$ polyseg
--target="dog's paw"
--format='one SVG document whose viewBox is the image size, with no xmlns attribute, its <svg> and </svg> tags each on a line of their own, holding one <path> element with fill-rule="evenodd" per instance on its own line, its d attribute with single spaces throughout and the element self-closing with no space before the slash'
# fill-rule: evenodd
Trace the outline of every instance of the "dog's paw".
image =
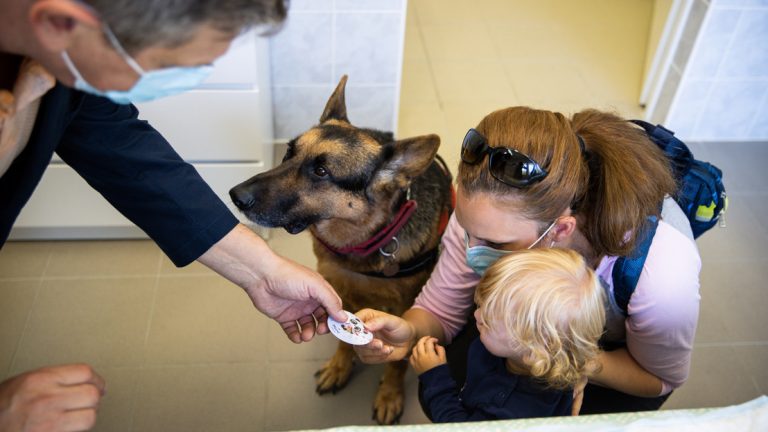
<svg viewBox="0 0 768 432">
<path fill-rule="evenodd" d="M 379 425 L 390 425 L 398 423 L 403 413 L 404 399 L 402 388 L 395 388 L 384 385 L 380 385 L 375 398 L 373 408 L 373 414 L 372 419 L 376 421 Z"/>
<path fill-rule="evenodd" d="M 330 393 L 334 394 L 345 387 L 349 381 L 353 367 L 353 363 L 345 364 L 335 364 L 332 359 L 322 368 L 315 373 L 316 383 L 316 392 L 320 395 Z"/>
</svg>

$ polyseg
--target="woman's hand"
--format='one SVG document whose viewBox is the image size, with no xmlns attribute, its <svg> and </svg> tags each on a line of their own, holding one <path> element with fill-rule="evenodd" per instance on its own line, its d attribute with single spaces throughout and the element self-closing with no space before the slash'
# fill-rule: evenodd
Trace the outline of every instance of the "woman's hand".
<svg viewBox="0 0 768 432">
<path fill-rule="evenodd" d="M 421 374 L 433 368 L 441 365 L 447 363 L 446 359 L 445 348 L 438 344 L 438 339 L 431 336 L 423 336 L 414 347 L 410 358 L 410 362 L 417 374 Z"/>
<path fill-rule="evenodd" d="M 363 363 L 374 364 L 400 360 L 408 355 L 415 340 L 416 333 L 412 324 L 402 318 L 372 309 L 363 309 L 354 314 L 362 320 L 366 328 L 373 333 L 374 339 L 366 345 L 360 345 L 353 347 Z"/>
</svg>

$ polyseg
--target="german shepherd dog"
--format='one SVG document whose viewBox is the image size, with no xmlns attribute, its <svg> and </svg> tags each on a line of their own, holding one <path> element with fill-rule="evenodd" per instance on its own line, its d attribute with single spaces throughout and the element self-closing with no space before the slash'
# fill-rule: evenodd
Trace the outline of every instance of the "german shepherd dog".
<svg viewBox="0 0 768 432">
<path fill-rule="evenodd" d="M 394 141 L 392 133 L 355 127 L 349 121 L 346 114 L 345 89 L 347 77 L 343 76 L 328 102 L 318 124 L 291 141 L 281 164 L 234 187 L 230 192 L 233 202 L 251 220 L 265 227 L 282 227 L 293 235 L 309 228 L 313 238 L 313 248 L 318 260 L 318 272 L 328 280 L 342 298 L 344 309 L 355 312 L 363 308 L 372 308 L 400 316 L 409 308 L 431 273 L 437 258 L 439 242 L 452 207 L 452 181 L 450 173 L 436 154 L 440 143 L 438 135 L 428 135 Z M 373 405 L 373 417 L 380 424 L 391 424 L 398 421 L 403 409 L 406 361 L 387 363 Z M 317 394 L 334 393 L 346 385 L 352 372 L 355 355 L 351 345 L 340 342 L 336 353 L 316 374 Z"/>
</svg>

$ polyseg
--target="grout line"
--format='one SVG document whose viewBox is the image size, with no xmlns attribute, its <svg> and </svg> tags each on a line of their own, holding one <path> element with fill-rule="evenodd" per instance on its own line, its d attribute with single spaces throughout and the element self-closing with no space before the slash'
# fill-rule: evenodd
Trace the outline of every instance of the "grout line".
<svg viewBox="0 0 768 432">
<path fill-rule="evenodd" d="M 430 77 L 431 84 L 436 98 L 439 109 L 445 121 L 444 114 L 445 111 L 444 106 L 444 102 L 437 86 L 435 72 L 432 59 L 429 52 L 421 23 L 419 17 L 418 9 L 414 5 L 413 9 L 414 25 L 416 27 L 421 44 L 422 51 L 423 51 Z"/>
<path fill-rule="evenodd" d="M 768 346 L 768 341 L 742 341 L 740 342 L 713 342 L 695 343 L 693 348 L 708 348 L 731 347 L 753 347 Z"/>
<path fill-rule="evenodd" d="M 142 355 L 140 364 L 136 371 L 136 375 L 132 386 L 131 393 L 130 419 L 129 430 L 134 430 L 136 414 L 136 400 L 138 396 L 141 376 L 147 364 L 147 349 L 148 341 L 152 326 L 152 320 L 155 310 L 160 279 L 164 254 L 161 252 L 158 257 L 154 279 L 153 293 L 147 320 L 147 326 L 144 341 L 142 345 Z"/>
<path fill-rule="evenodd" d="M 35 295 L 27 313 L 24 325 L 20 333 L 10 361 L 7 369 L 5 373 L 6 376 L 10 375 L 11 371 L 12 371 L 17 359 L 20 346 L 24 337 L 27 332 L 31 322 L 34 309 L 38 302 L 42 289 L 43 282 L 51 261 L 53 253 L 52 249 L 49 249 L 47 254 L 46 261 L 42 274 L 38 280 Z"/>
</svg>

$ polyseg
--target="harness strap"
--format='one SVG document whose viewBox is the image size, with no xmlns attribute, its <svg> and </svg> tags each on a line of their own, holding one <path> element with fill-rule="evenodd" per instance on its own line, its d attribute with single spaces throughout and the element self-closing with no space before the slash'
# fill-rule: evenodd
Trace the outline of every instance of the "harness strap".
<svg viewBox="0 0 768 432">
<path fill-rule="evenodd" d="M 616 260 L 612 272 L 612 276 L 614 287 L 614 298 L 617 305 L 626 317 L 628 314 L 628 307 L 629 301 L 637 285 L 653 239 L 657 230 L 659 219 L 655 216 L 648 216 L 648 223 L 645 227 L 642 240 L 635 249 L 630 256 L 621 257 Z"/>
</svg>

